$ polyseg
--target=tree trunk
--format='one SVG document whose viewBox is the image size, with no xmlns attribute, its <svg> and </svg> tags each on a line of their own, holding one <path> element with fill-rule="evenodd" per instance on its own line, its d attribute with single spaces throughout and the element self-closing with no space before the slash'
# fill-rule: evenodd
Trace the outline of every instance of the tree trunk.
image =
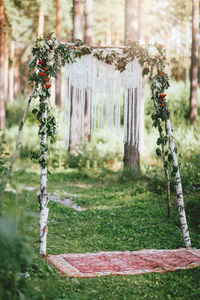
<svg viewBox="0 0 200 300">
<path fill-rule="evenodd" d="M 5 65 L 4 68 L 5 72 L 4 70 L 4 85 L 5 99 L 6 103 L 8 102 L 9 98 L 9 92 L 8 88 L 9 84 L 8 86 L 9 80 L 9 55 L 8 38 L 8 33 L 6 29 L 5 32 L 5 48 L 4 65 Z M 7 20 L 6 22 L 6 27 L 7 25 Z"/>
<path fill-rule="evenodd" d="M 144 43 L 145 41 L 145 17 L 144 19 L 145 9 L 144 0 L 139 0 L 138 3 L 138 40 L 140 43 Z"/>
<path fill-rule="evenodd" d="M 198 42 L 199 22 L 199 0 L 193 0 L 192 19 L 192 41 L 191 62 L 191 77 L 190 98 L 190 122 L 193 126 L 197 118 L 198 106 L 197 92 L 198 90 Z"/>
<path fill-rule="evenodd" d="M 85 3 L 85 42 L 86 44 L 90 44 L 92 43 L 93 29 L 92 31 L 93 19 L 93 0 L 86 0 Z"/>
<path fill-rule="evenodd" d="M 139 33 L 138 26 L 138 0 L 125 0 L 125 42 L 126 44 L 131 41 L 135 41 L 138 40 L 138 31 Z"/>
<path fill-rule="evenodd" d="M 139 42 L 144 44 L 145 42 L 145 17 L 144 19 L 145 13 L 145 9 L 144 0 L 139 0 L 138 7 L 138 40 Z M 143 80 L 142 92 L 141 99 L 141 103 L 140 128 L 140 148 L 142 152 L 144 148 L 145 124 L 145 120 L 144 116 L 145 112 L 143 92 L 143 88 L 145 84 L 145 80 Z M 147 81 L 147 78 L 146 79 Z"/>
<path fill-rule="evenodd" d="M 138 15 L 139 9 L 138 4 L 138 0 L 126 0 L 125 3 L 125 44 L 126 44 L 131 41 L 135 41 L 138 40 L 138 32 L 139 34 L 138 26 L 138 22 L 139 20 Z M 139 151 L 138 146 L 125 143 L 124 146 L 124 168 L 132 168 L 137 171 L 141 170 L 140 169 L 140 162 Z M 138 117 L 136 114 L 135 116 L 135 121 Z M 136 112 L 137 110 L 137 106 L 135 110 Z M 129 114 L 129 112 L 126 113 Z"/>
<path fill-rule="evenodd" d="M 15 145 L 15 149 L 12 156 L 11 162 L 9 166 L 8 173 L 5 179 L 3 187 L 0 193 L 0 199 L 2 195 L 12 174 L 14 164 L 17 158 L 19 153 L 19 149 L 21 142 L 21 137 L 24 125 L 29 109 L 33 96 L 35 92 L 35 89 L 34 89 L 31 94 L 25 108 L 25 110 L 22 117 L 21 121 L 19 125 L 18 132 Z"/>
<path fill-rule="evenodd" d="M 189 76 L 190 62 L 190 35 L 189 22 L 187 19 L 186 24 L 186 40 L 185 38 L 186 46 L 186 56 L 185 61 L 186 77 L 186 83 L 188 83 L 190 78 Z"/>
<path fill-rule="evenodd" d="M 15 50 L 15 43 L 16 42 L 12 41 L 10 47 L 10 60 L 9 77 L 9 101 L 12 102 L 13 102 L 14 96 L 14 66 L 15 56 L 14 58 Z"/>
<path fill-rule="evenodd" d="M 183 59 L 182 54 L 182 47 L 179 49 L 180 53 L 179 51 L 178 61 L 178 65 L 177 76 L 177 80 L 178 82 L 182 80 L 182 63 Z"/>
<path fill-rule="evenodd" d="M 181 179 L 180 175 L 179 166 L 176 153 L 174 140 L 171 127 L 170 119 L 169 119 L 165 121 L 165 122 L 167 134 L 169 141 L 169 145 L 172 156 L 173 162 L 173 167 L 177 168 L 176 169 L 176 173 L 175 178 L 176 188 L 177 202 L 180 220 L 181 225 L 182 229 L 182 232 L 186 248 L 192 247 L 191 246 L 191 244 L 189 232 L 186 217 L 184 203 L 182 187 Z"/>
<path fill-rule="evenodd" d="M 0 130 L 2 130 L 5 128 L 6 122 L 6 114 L 5 110 L 6 100 L 6 95 L 4 86 L 5 70 L 5 48 L 6 44 L 5 35 L 5 17 L 4 4 L 3 0 L 0 0 Z"/>
<path fill-rule="evenodd" d="M 47 166 L 43 166 L 45 167 L 41 167 L 41 178 L 40 193 L 39 197 L 40 209 L 40 254 L 45 255 L 46 255 L 46 246 L 47 240 L 48 226 L 47 228 L 48 218 L 49 208 L 47 207 L 48 205 L 47 184 Z M 44 100 L 43 102 L 45 106 L 45 110 L 42 114 L 42 118 L 46 124 L 42 125 L 45 129 L 46 128 L 47 110 L 47 106 L 48 100 Z M 45 130 L 44 132 L 41 136 L 41 141 L 40 145 L 42 146 L 42 145 L 46 146 L 47 144 L 47 134 Z M 47 160 L 47 151 L 45 150 L 41 153 L 46 160 Z"/>
<path fill-rule="evenodd" d="M 82 0 L 73 0 L 73 40 L 79 39 L 83 40 L 83 28 L 82 23 L 83 11 Z"/>
<path fill-rule="evenodd" d="M 37 30 L 37 34 L 38 38 L 41 37 L 43 37 L 44 31 L 44 16 L 43 5 L 41 4 L 39 8 L 38 15 L 38 19 Z"/>
<path fill-rule="evenodd" d="M 140 169 L 140 160 L 138 148 L 135 144 L 135 146 L 132 145 L 132 138 L 136 141 L 136 137 L 137 133 L 136 131 L 137 117 L 138 119 L 137 112 L 138 101 L 137 94 L 137 88 L 134 89 L 136 90 L 129 91 L 128 95 L 128 99 L 127 108 L 132 107 L 131 112 L 128 108 L 127 111 L 127 119 L 128 121 L 131 116 L 131 127 L 129 131 L 129 122 L 127 122 L 127 133 L 132 132 L 133 125 L 133 121 L 135 122 L 134 126 L 135 130 L 134 132 L 134 136 L 132 137 L 132 135 L 127 137 L 127 140 L 130 140 L 130 144 L 127 142 L 124 147 L 124 167 L 128 169 L 129 168 L 135 169 L 133 170 L 139 173 Z M 133 92 L 134 94 L 135 100 L 134 104 L 135 106 L 133 110 L 133 107 Z"/>
<path fill-rule="evenodd" d="M 62 28 L 61 29 L 62 23 L 62 0 L 56 0 L 56 35 L 60 40 L 61 36 Z M 55 98 L 56 105 L 60 110 L 61 106 L 61 72 L 59 71 L 57 72 L 56 87 L 56 100 Z"/>
<path fill-rule="evenodd" d="M 74 113 L 76 117 L 76 127 L 74 132 L 72 132 L 72 122 L 70 122 L 70 134 L 69 151 L 71 152 L 75 152 L 76 148 L 76 146 L 80 146 L 81 144 L 81 138 L 80 133 L 78 129 L 80 126 L 79 113 L 79 109 L 80 101 L 79 101 L 77 92 L 74 90 L 73 92 L 73 87 L 71 87 L 71 119 L 72 117 L 72 113 Z M 73 0 L 73 39 L 75 42 L 77 38 L 83 40 L 83 30 L 82 23 L 83 11 L 82 0 Z M 76 105 L 74 108 L 72 99 L 73 97 L 73 93 L 75 93 L 76 100 Z M 77 138 L 72 138 L 74 133 L 76 137 Z"/>
<path fill-rule="evenodd" d="M 21 52 L 22 52 L 20 48 L 19 47 L 14 50 L 16 50 L 15 53 L 15 67 L 14 74 L 15 72 L 14 79 L 14 96 L 15 100 L 20 94 L 21 90 L 21 82 L 20 78 L 21 74 L 20 70 L 21 60 Z"/>
</svg>

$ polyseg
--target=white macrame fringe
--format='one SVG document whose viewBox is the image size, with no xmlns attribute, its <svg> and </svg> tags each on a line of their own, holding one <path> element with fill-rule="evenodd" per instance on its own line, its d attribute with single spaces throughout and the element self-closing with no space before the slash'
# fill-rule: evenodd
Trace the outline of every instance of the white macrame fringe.
<svg viewBox="0 0 200 300">
<path fill-rule="evenodd" d="M 124 143 L 139 146 L 139 130 L 141 105 L 142 73 L 142 68 L 136 59 L 128 64 L 125 71 L 121 72 L 115 70 L 115 66 L 106 64 L 96 58 L 92 55 L 84 55 L 74 63 L 66 64 L 66 98 L 64 104 L 64 142 L 65 146 L 69 145 L 70 137 L 75 144 L 78 134 L 84 139 L 85 113 L 85 109 L 87 104 L 87 126 L 86 131 L 89 136 L 92 129 L 95 134 L 96 127 L 101 128 L 106 124 L 119 135 L 120 131 L 120 119 L 121 97 L 123 92 L 124 108 Z"/>
</svg>

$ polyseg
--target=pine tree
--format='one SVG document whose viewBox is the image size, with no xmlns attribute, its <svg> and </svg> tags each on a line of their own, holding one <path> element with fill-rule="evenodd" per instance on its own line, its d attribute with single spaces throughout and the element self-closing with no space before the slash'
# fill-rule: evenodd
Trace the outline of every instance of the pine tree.
<svg viewBox="0 0 200 300">
<path fill-rule="evenodd" d="M 62 0 L 56 0 L 56 34 L 57 38 L 61 39 L 62 27 Z M 56 86 L 56 97 L 55 101 L 58 108 L 60 109 L 61 107 L 61 72 L 59 72 L 57 73 Z"/>
<path fill-rule="evenodd" d="M 6 54 L 5 52 L 7 44 L 6 37 L 7 37 L 6 30 L 6 23 L 5 12 L 4 1 L 2 0 L 0 0 L 0 128 L 2 131 L 5 127 L 6 123 L 6 115 L 5 111 L 6 103 L 6 92 L 4 84 L 5 72 L 5 62 Z"/>
<path fill-rule="evenodd" d="M 90 44 L 92 43 L 93 31 L 93 0 L 85 0 L 85 42 L 86 44 Z"/>
<path fill-rule="evenodd" d="M 196 122 L 198 110 L 198 101 L 197 97 L 198 85 L 198 51 L 199 45 L 198 47 L 199 39 L 198 41 L 199 25 L 199 0 L 193 0 L 192 19 L 192 40 L 191 61 L 191 78 L 190 99 L 190 121 L 192 126 Z"/>
<path fill-rule="evenodd" d="M 82 0 L 73 0 L 73 40 L 79 39 L 83 40 L 83 7 Z"/>
<path fill-rule="evenodd" d="M 125 41 L 126 45 L 129 42 L 138 40 L 138 32 L 139 34 L 138 25 L 138 0 L 126 0 L 125 3 Z M 129 168 L 133 168 L 135 171 L 139 171 L 140 167 L 140 162 L 139 151 L 138 146 L 127 143 L 125 143 L 124 146 L 124 167 L 125 169 Z M 134 111 L 138 111 L 136 110 L 137 104 L 137 100 L 139 99 L 136 99 L 135 103 L 135 107 Z M 135 115 L 135 118 L 132 115 L 132 119 L 138 118 L 137 117 L 139 116 Z M 129 114 L 133 112 L 128 111 L 128 115 L 127 118 L 129 118 Z M 132 99 L 128 99 L 128 108 L 129 106 L 129 102 Z"/>
</svg>

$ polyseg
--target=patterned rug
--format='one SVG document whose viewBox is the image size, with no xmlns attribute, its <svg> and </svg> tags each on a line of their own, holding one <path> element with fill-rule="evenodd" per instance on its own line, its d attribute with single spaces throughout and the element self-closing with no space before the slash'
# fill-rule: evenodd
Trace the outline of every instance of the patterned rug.
<svg viewBox="0 0 200 300">
<path fill-rule="evenodd" d="M 110 252 L 89 253 L 83 254 L 77 254 L 75 253 L 71 254 L 49 255 L 44 258 L 50 262 L 53 265 L 62 273 L 72 277 L 91 277 L 113 275 L 134 275 L 152 272 L 160 272 L 162 273 L 175 271 L 181 269 L 188 269 L 200 266 L 200 250 L 192 248 L 188 249 L 182 248 L 183 249 L 171 250 L 146 250 L 132 251 Z"/>
</svg>

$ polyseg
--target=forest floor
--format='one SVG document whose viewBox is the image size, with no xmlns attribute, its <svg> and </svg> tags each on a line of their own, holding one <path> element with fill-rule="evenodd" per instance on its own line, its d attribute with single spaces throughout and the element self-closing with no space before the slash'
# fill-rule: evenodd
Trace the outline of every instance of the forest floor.
<svg viewBox="0 0 200 300">
<path fill-rule="evenodd" d="M 177 209 L 175 195 L 172 195 L 172 206 L 171 219 L 167 218 L 166 194 L 153 191 L 151 180 L 142 176 L 129 178 L 120 173 L 108 171 L 83 171 L 69 169 L 69 170 L 55 173 L 49 176 L 48 191 L 51 195 L 58 195 L 60 200 L 69 199 L 75 202 L 77 206 L 88 208 L 84 210 L 78 210 L 58 202 L 50 201 L 49 205 L 50 211 L 48 229 L 49 227 L 47 250 L 48 254 L 100 252 L 98 251 L 116 251 L 148 249 L 176 249 L 184 247 Z M 27 299 L 106 299 L 200 299 L 200 288 L 199 284 L 200 268 L 185 270 L 163 274 L 155 273 L 133 276 L 112 276 L 92 278 L 70 278 L 61 274 L 38 254 L 39 250 L 39 207 L 37 197 L 37 192 L 39 188 L 39 174 L 22 169 L 15 173 L 8 190 L 4 195 L 3 210 L 13 212 L 19 227 L 25 223 L 25 234 L 29 236 L 29 242 L 33 245 L 35 254 L 33 262 L 29 268 L 26 278 L 29 287 L 25 292 Z M 197 218 L 197 212 L 200 208 L 199 200 L 199 193 L 192 193 L 185 197 L 187 215 L 192 243 L 193 247 L 200 249 L 200 227 Z"/>
</svg>

